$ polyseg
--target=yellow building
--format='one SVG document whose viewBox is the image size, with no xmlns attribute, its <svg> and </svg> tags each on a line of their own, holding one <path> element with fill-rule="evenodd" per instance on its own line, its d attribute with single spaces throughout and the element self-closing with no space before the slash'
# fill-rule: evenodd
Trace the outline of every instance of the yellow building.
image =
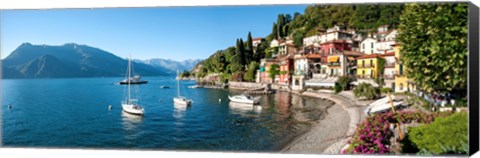
<svg viewBox="0 0 480 158">
<path fill-rule="evenodd" d="M 357 78 L 364 79 L 377 79 L 379 76 L 378 71 L 379 73 L 379 61 L 380 55 L 378 54 L 371 54 L 367 55 L 364 55 L 357 58 Z"/>
<path fill-rule="evenodd" d="M 395 90 L 393 91 L 398 92 L 403 92 L 407 91 L 412 92 L 416 89 L 415 85 L 412 80 L 408 79 L 405 73 L 406 67 L 404 67 L 404 66 L 400 60 L 401 58 L 400 51 L 401 47 L 400 44 L 394 44 L 391 46 L 393 46 L 395 54 L 395 61 L 396 59 L 395 66 Z"/>
</svg>

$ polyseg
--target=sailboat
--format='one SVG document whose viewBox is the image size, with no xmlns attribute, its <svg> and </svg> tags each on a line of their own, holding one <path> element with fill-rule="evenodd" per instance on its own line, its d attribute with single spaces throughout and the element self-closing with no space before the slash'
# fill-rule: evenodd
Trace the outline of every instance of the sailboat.
<svg viewBox="0 0 480 158">
<path fill-rule="evenodd" d="M 131 114 L 139 115 L 143 115 L 144 113 L 144 108 L 140 105 L 138 103 L 138 99 L 132 99 L 131 96 L 131 88 L 130 88 L 132 83 L 130 81 L 132 80 L 128 80 L 127 81 L 128 89 L 128 96 L 122 102 L 122 108 L 124 112 Z M 131 57 L 129 57 L 127 71 L 128 75 L 128 79 L 132 78 L 131 77 Z"/>
<path fill-rule="evenodd" d="M 188 105 L 189 105 L 193 102 L 192 101 L 191 99 L 187 99 L 187 98 L 180 95 L 180 91 L 179 80 L 181 79 L 177 79 L 177 97 L 173 97 L 175 98 L 173 99 L 175 104 Z M 178 69 L 177 71 L 177 77 L 178 75 Z"/>
</svg>

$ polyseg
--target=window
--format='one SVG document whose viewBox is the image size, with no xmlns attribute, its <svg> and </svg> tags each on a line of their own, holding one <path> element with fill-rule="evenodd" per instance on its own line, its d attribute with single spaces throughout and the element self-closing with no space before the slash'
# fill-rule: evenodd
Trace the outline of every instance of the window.
<svg viewBox="0 0 480 158">
<path fill-rule="evenodd" d="M 365 67 L 365 60 L 362 60 L 362 67 Z"/>
<path fill-rule="evenodd" d="M 362 44 L 362 49 L 365 49 L 365 43 Z"/>
<path fill-rule="evenodd" d="M 373 66 L 373 60 L 371 58 L 370 62 L 370 66 Z"/>
<path fill-rule="evenodd" d="M 403 64 L 400 64 L 399 67 L 399 75 L 403 75 Z"/>
<path fill-rule="evenodd" d="M 374 43 L 372 41 L 371 46 L 372 50 L 374 47 Z"/>
<path fill-rule="evenodd" d="M 299 80 L 297 78 L 295 81 L 295 85 L 298 86 L 299 84 Z"/>
<path fill-rule="evenodd" d="M 373 50 L 371 50 L 371 54 L 373 54 Z"/>
<path fill-rule="evenodd" d="M 403 83 L 400 83 L 399 88 L 400 91 L 402 91 L 404 87 Z"/>
<path fill-rule="evenodd" d="M 365 70 L 362 70 L 362 75 L 365 75 Z"/>
</svg>

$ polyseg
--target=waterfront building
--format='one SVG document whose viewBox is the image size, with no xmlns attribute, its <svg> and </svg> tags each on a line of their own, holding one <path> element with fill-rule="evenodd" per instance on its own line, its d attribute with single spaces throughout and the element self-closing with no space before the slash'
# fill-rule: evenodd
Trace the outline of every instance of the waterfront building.
<svg viewBox="0 0 480 158">
<path fill-rule="evenodd" d="M 285 85 L 290 85 L 292 80 L 291 77 L 293 73 L 294 67 L 294 65 L 293 56 L 289 55 L 285 56 L 284 56 L 278 59 L 280 68 L 279 82 L 278 83 Z"/>
<path fill-rule="evenodd" d="M 258 72 L 257 70 L 257 75 L 258 77 L 257 82 L 260 83 L 273 83 L 275 80 L 276 79 L 272 80 L 273 79 L 269 76 L 269 72 L 271 65 L 275 64 L 279 64 L 278 63 L 277 59 L 273 59 L 263 58 L 265 59 L 261 59 L 260 63 L 260 67 Z"/>
<path fill-rule="evenodd" d="M 336 52 L 328 56 L 328 76 L 332 77 L 349 76 L 354 76 L 356 75 L 357 67 L 357 62 L 355 58 L 362 56 L 363 54 L 359 52 L 349 51 L 342 51 L 340 52 Z"/>
<path fill-rule="evenodd" d="M 378 64 L 380 56 L 379 54 L 367 54 L 369 55 L 364 55 L 357 58 L 357 78 L 362 79 L 377 79 L 378 77 L 379 68 Z"/>
<path fill-rule="evenodd" d="M 388 52 L 384 54 L 381 55 L 381 57 L 385 60 L 384 67 L 383 76 L 382 76 L 384 80 L 383 85 L 385 87 L 392 88 L 390 89 L 395 90 L 395 63 L 396 61 L 395 56 L 395 52 L 391 51 L 393 52 Z"/>
<path fill-rule="evenodd" d="M 410 92 L 414 92 L 416 89 L 416 87 L 414 83 L 411 79 L 408 79 L 405 73 L 406 68 L 402 63 L 400 59 L 401 59 L 400 51 L 401 49 L 401 45 L 396 43 L 391 46 L 394 48 L 395 58 L 395 87 L 394 91 L 397 92 L 403 92 L 407 91 Z"/>
</svg>

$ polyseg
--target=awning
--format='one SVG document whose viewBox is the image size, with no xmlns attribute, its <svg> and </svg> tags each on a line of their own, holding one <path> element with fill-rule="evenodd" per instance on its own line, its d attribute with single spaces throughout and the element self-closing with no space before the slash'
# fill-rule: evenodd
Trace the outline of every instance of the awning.
<svg viewBox="0 0 480 158">
<path fill-rule="evenodd" d="M 339 56 L 332 56 L 328 57 L 328 62 L 338 62 L 339 58 Z"/>
<path fill-rule="evenodd" d="M 349 61 L 354 61 L 356 59 L 353 57 L 347 57 Z"/>
</svg>

